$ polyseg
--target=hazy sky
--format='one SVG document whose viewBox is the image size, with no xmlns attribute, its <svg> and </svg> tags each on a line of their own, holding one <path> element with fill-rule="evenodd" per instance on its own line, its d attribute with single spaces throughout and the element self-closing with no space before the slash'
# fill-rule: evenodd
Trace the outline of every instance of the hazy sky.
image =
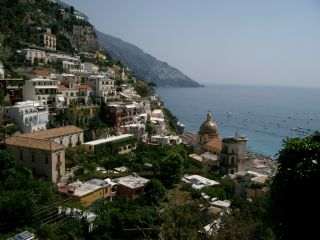
<svg viewBox="0 0 320 240">
<path fill-rule="evenodd" d="M 315 86 L 320 87 L 320 1 L 314 0 L 153 0 L 64 0 L 69 4 L 86 14 L 89 18 L 91 23 L 100 31 L 120 38 L 135 45 L 159 59 L 167 62 L 198 82 L 206 84 L 211 83 L 222 83 L 306 86 Z"/>
</svg>

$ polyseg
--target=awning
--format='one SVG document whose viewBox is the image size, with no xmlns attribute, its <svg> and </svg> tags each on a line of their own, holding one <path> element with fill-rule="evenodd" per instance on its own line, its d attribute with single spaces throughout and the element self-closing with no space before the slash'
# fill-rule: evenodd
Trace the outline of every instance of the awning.
<svg viewBox="0 0 320 240">
<path fill-rule="evenodd" d="M 65 101 L 64 97 L 60 96 L 58 96 L 58 101 L 60 102 L 64 102 Z"/>
</svg>

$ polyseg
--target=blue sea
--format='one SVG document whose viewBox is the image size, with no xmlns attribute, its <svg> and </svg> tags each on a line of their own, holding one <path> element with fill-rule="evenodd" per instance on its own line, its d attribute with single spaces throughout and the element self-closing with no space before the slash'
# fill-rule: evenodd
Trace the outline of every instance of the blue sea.
<svg viewBox="0 0 320 240">
<path fill-rule="evenodd" d="M 156 92 L 160 95 L 166 106 L 178 119 L 182 123 L 186 126 L 185 130 L 192 132 L 197 133 L 202 122 L 206 120 L 206 114 L 210 110 L 214 119 L 218 126 L 221 138 L 233 135 L 237 129 L 240 134 L 248 137 L 248 150 L 270 156 L 274 156 L 282 147 L 282 140 L 286 138 L 291 138 L 307 136 L 315 131 L 320 131 L 320 88 L 277 87 L 275 86 L 245 86 L 223 85 L 213 85 L 200 88 L 156 88 Z"/>
</svg>

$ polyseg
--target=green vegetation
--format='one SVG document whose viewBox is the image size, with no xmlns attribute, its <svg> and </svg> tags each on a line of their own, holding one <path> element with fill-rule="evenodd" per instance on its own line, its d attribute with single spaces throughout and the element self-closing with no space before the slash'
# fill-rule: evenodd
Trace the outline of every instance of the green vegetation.
<svg viewBox="0 0 320 240">
<path fill-rule="evenodd" d="M 8 137 L 12 136 L 12 135 L 18 131 L 18 126 L 14 124 L 10 124 L 6 125 L 0 125 L 0 141 L 1 141 L 5 142 L 5 138 Z"/>
<path fill-rule="evenodd" d="M 98 220 L 96 222 L 96 227 L 94 231 L 90 237 L 93 239 L 141 239 L 147 236 L 152 239 L 156 238 L 159 227 L 160 219 L 154 207 L 145 205 L 142 201 L 131 201 L 124 198 L 119 197 L 113 201 L 106 204 L 102 204 L 97 207 L 95 211 L 99 214 Z"/>
<path fill-rule="evenodd" d="M 139 95 L 142 97 L 148 97 L 152 95 L 153 94 L 153 90 L 151 86 L 146 83 L 145 83 L 141 81 L 137 81 L 137 82 L 133 84 L 134 89 L 137 93 Z"/>
<path fill-rule="evenodd" d="M 178 121 L 177 117 L 173 115 L 169 109 L 165 108 L 163 109 L 167 125 L 172 132 L 176 133 L 177 131 L 177 121 Z"/>
<path fill-rule="evenodd" d="M 160 163 L 160 176 L 163 182 L 166 186 L 171 186 L 175 183 L 177 183 L 180 181 L 183 174 L 183 164 L 184 160 L 180 154 L 176 152 L 168 152 L 167 156 L 163 158 L 161 162 Z"/>
<path fill-rule="evenodd" d="M 317 229 L 316 224 L 309 215 L 319 212 L 319 206 L 315 191 L 318 187 L 320 172 L 319 157 L 320 159 L 320 133 L 317 132 L 308 137 L 300 139 L 288 139 L 284 141 L 284 148 L 279 152 L 278 163 L 278 172 L 273 180 L 271 188 L 271 194 L 273 202 L 274 216 L 274 220 L 276 224 L 276 234 L 281 239 L 290 239 L 294 237 L 303 235 L 307 238 L 317 234 Z"/>
<path fill-rule="evenodd" d="M 70 41 L 65 35 L 61 34 L 57 34 L 57 39 L 56 46 L 57 50 L 65 52 L 72 53 L 70 54 L 74 53 L 74 50 Z"/>
</svg>

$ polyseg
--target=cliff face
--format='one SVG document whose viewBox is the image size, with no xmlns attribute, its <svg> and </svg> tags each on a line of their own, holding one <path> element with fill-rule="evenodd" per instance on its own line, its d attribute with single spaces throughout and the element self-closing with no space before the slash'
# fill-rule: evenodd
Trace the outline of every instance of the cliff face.
<svg viewBox="0 0 320 240">
<path fill-rule="evenodd" d="M 86 26 L 73 25 L 73 29 L 72 34 L 70 37 L 70 40 L 74 48 L 80 51 L 90 51 L 99 49 L 99 45 L 97 37 L 93 26 L 90 25 Z"/>
<path fill-rule="evenodd" d="M 165 62 L 161 62 L 154 57 L 149 54 L 145 53 L 137 47 L 129 43 L 125 42 L 120 39 L 111 36 L 97 31 L 97 34 L 101 48 L 108 52 L 113 57 L 119 60 L 130 68 L 135 74 L 137 76 L 147 82 L 154 82 L 157 86 L 168 87 L 197 87 L 201 86 L 200 84 L 185 75 L 177 69 L 170 66 Z"/>
</svg>

